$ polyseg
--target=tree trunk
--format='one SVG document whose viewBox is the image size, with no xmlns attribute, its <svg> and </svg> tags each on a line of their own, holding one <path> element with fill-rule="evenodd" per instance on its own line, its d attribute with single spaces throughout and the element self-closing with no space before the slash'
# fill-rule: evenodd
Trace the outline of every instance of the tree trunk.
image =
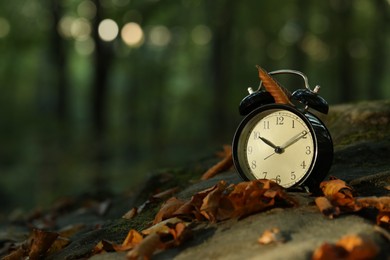
<svg viewBox="0 0 390 260">
<path fill-rule="evenodd" d="M 112 51 L 109 44 L 104 42 L 99 38 L 98 29 L 99 24 L 103 16 L 102 11 L 103 13 L 102 7 L 99 0 L 93 0 L 96 6 L 96 15 L 93 21 L 93 25 L 92 36 L 95 43 L 95 50 L 93 60 L 94 71 L 91 89 L 92 93 L 91 97 L 92 119 L 92 133 L 95 150 L 94 158 L 93 159 L 97 165 L 95 176 L 95 185 L 98 190 L 106 190 L 107 178 L 103 170 L 103 164 L 109 158 L 106 140 L 106 136 L 107 121 L 106 117 L 107 103 L 107 87 L 109 71 L 112 59 Z"/>
<path fill-rule="evenodd" d="M 233 24 L 235 1 L 222 0 L 220 1 L 212 1 L 207 4 L 206 7 L 210 13 L 209 13 L 213 34 L 211 54 L 211 76 L 213 101 L 211 117 L 212 130 L 215 142 L 224 142 L 223 136 L 220 134 L 225 132 L 229 125 L 229 119 L 226 112 L 228 105 L 228 96 L 230 67 L 231 40 L 231 36 Z"/>
<path fill-rule="evenodd" d="M 385 77 L 386 72 L 387 42 L 388 33 L 389 15 L 388 4 L 386 0 L 375 0 L 374 2 L 378 21 L 372 31 L 372 35 L 373 43 L 371 56 L 370 73 L 368 77 L 368 81 L 366 85 L 366 89 L 368 90 L 367 97 L 371 99 L 380 99 L 383 92 L 381 88 L 385 88 L 383 84 L 381 85 Z"/>
</svg>

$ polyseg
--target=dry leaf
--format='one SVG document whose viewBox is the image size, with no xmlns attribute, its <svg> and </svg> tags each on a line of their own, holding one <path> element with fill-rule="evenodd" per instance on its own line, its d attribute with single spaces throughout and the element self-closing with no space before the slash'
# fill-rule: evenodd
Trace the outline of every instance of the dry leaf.
<svg viewBox="0 0 390 260">
<path fill-rule="evenodd" d="M 158 223 L 165 219 L 171 218 L 172 217 L 174 212 L 184 205 L 184 201 L 180 200 L 175 197 L 172 197 L 164 203 L 159 211 L 156 215 L 154 220 L 153 223 L 154 224 Z"/>
<path fill-rule="evenodd" d="M 264 69 L 257 65 L 256 67 L 257 67 L 259 73 L 259 77 L 261 80 L 266 90 L 271 94 L 275 101 L 275 103 L 286 104 L 288 104 L 293 105 L 290 99 L 291 94 L 288 90 L 284 88 L 269 75 Z"/>
<path fill-rule="evenodd" d="M 337 195 L 337 193 L 342 192 L 349 194 L 352 196 L 352 188 L 347 185 L 343 180 L 334 178 L 335 179 L 327 180 L 329 181 L 324 181 L 320 183 L 320 187 L 324 195 L 332 197 Z"/>
<path fill-rule="evenodd" d="M 348 254 L 348 252 L 342 247 L 334 245 L 335 244 L 324 243 L 319 247 L 315 250 L 312 256 L 312 260 L 340 260 L 345 259 Z"/>
<path fill-rule="evenodd" d="M 170 228 L 166 225 L 169 224 L 176 224 L 180 222 L 184 222 L 182 220 L 176 217 L 173 217 L 160 222 L 146 229 L 141 232 L 142 234 L 147 235 L 154 233 L 164 233 L 168 234 L 170 232 L 169 230 Z"/>
<path fill-rule="evenodd" d="M 18 248 L 7 255 L 2 257 L 1 259 L 4 260 L 17 260 L 24 259 L 24 258 L 27 254 L 26 250 L 23 248 L 22 247 L 18 247 Z"/>
<path fill-rule="evenodd" d="M 356 235 L 349 235 L 342 237 L 336 244 L 336 246 L 339 246 L 344 248 L 348 253 L 349 260 L 350 259 L 372 259 L 378 254 L 379 250 L 378 246 L 369 238 L 364 236 Z"/>
<path fill-rule="evenodd" d="M 126 254 L 127 259 L 131 260 L 146 259 L 151 259 L 151 257 L 156 250 L 161 246 L 160 236 L 156 233 L 152 233 L 142 240 L 142 242 L 136 246 L 130 251 Z"/>
<path fill-rule="evenodd" d="M 37 229 L 34 229 L 33 232 L 32 242 L 31 247 L 29 253 L 29 258 L 32 259 L 38 259 L 42 257 L 52 245 L 55 240 L 57 239 L 58 235 L 58 233 L 53 232 L 49 232 Z"/>
<path fill-rule="evenodd" d="M 258 239 L 258 242 L 261 244 L 265 244 L 263 245 L 274 243 L 282 243 L 286 241 L 286 239 L 285 237 L 278 228 L 271 228 L 273 229 L 265 230 L 263 233 Z"/>
<path fill-rule="evenodd" d="M 340 259 L 352 259 L 356 260 L 361 259 L 374 259 L 379 252 L 379 247 L 369 238 L 364 236 L 358 235 L 348 235 L 343 237 L 335 244 L 331 244 L 325 243 L 314 251 L 312 258 L 314 260 Z"/>
<path fill-rule="evenodd" d="M 153 199 L 161 199 L 168 196 L 169 195 L 171 195 L 177 192 L 178 191 L 178 187 L 174 187 L 158 193 L 152 196 Z"/>
<path fill-rule="evenodd" d="M 133 207 L 132 209 L 125 213 L 122 217 L 123 218 L 129 220 L 133 218 L 137 215 L 138 211 L 137 207 Z"/>
<path fill-rule="evenodd" d="M 315 200 L 315 202 L 318 208 L 320 209 L 321 213 L 328 217 L 332 219 L 340 214 L 340 210 L 339 207 L 336 206 L 336 207 L 332 205 L 330 201 L 325 197 L 317 197 Z"/>
<path fill-rule="evenodd" d="M 128 233 L 125 239 L 122 243 L 123 244 L 119 245 L 113 244 L 113 249 L 118 252 L 122 251 L 126 251 L 133 248 L 142 242 L 143 238 L 143 237 L 140 233 L 133 229 L 131 229 Z"/>
<path fill-rule="evenodd" d="M 219 205 L 220 200 L 223 192 L 227 186 L 227 182 L 221 181 L 217 184 L 216 189 L 215 189 L 209 193 L 207 195 L 203 200 L 202 207 L 201 205 L 200 212 L 204 217 L 212 222 L 216 222 L 218 217 L 217 216 Z"/>
<path fill-rule="evenodd" d="M 213 177 L 219 173 L 224 171 L 227 170 L 233 166 L 232 151 L 232 150 L 231 146 L 226 146 L 228 145 L 224 146 L 224 151 L 219 155 L 222 156 L 223 156 L 221 161 L 214 165 L 209 169 L 202 175 L 201 180 L 205 180 L 209 179 Z"/>
</svg>

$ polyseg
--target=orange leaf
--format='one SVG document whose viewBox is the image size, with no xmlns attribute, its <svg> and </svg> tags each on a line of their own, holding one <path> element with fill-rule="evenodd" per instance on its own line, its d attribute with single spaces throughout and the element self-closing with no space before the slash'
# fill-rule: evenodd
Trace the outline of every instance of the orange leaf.
<svg viewBox="0 0 390 260">
<path fill-rule="evenodd" d="M 379 251 L 379 248 L 370 238 L 358 235 L 348 235 L 343 237 L 335 244 L 331 244 L 325 243 L 315 250 L 312 257 L 312 260 L 342 259 L 374 259 L 377 255 Z"/>
<path fill-rule="evenodd" d="M 138 214 L 138 210 L 137 207 L 133 207 L 132 209 L 125 213 L 122 217 L 123 218 L 129 220 L 133 218 Z"/>
<path fill-rule="evenodd" d="M 348 253 L 343 247 L 337 246 L 333 244 L 325 243 L 319 247 L 315 250 L 312 256 L 312 260 L 322 260 L 339 259 L 337 260 L 345 259 Z"/>
<path fill-rule="evenodd" d="M 293 105 L 290 100 L 291 93 L 286 89 L 284 88 L 269 75 L 264 69 L 257 65 L 259 76 L 266 90 L 271 94 L 275 101 L 275 103 L 286 104 L 288 104 Z"/>
<path fill-rule="evenodd" d="M 172 197 L 164 203 L 158 213 L 157 213 L 153 222 L 153 224 L 155 224 L 162 221 L 162 220 L 167 219 L 172 217 L 174 212 L 181 207 L 184 203 L 184 201 L 180 200 L 175 197 Z"/>
<path fill-rule="evenodd" d="M 379 250 L 378 246 L 369 238 L 364 236 L 358 235 L 349 235 L 342 237 L 336 244 L 336 246 L 340 246 L 344 248 L 348 253 L 349 255 L 349 259 L 372 259 L 378 254 Z"/>
<path fill-rule="evenodd" d="M 29 255 L 30 259 L 37 259 L 42 257 L 52 245 L 57 238 L 58 237 L 58 233 L 53 232 L 49 232 L 37 229 L 33 229 L 33 235 L 32 239 L 33 241 L 30 250 Z"/>
<path fill-rule="evenodd" d="M 119 245 L 113 244 L 113 249 L 118 252 L 122 251 L 126 251 L 134 247 L 142 242 L 143 238 L 143 236 L 135 230 L 133 229 L 131 229 L 125 239 L 122 243 L 123 244 Z"/>
<path fill-rule="evenodd" d="M 334 216 L 338 216 L 340 214 L 340 210 L 339 207 L 337 207 L 333 206 L 329 200 L 325 197 L 317 197 L 315 200 L 315 202 L 321 213 L 328 217 L 332 219 Z"/>
<path fill-rule="evenodd" d="M 335 196 L 338 192 L 348 190 L 352 193 L 352 189 L 342 180 L 338 179 L 331 179 L 333 180 L 325 181 L 324 181 L 320 183 L 320 187 L 322 190 L 325 196 Z"/>
<path fill-rule="evenodd" d="M 228 169 L 233 166 L 232 151 L 232 150 L 231 146 L 224 146 L 224 150 L 222 154 L 221 154 L 223 157 L 223 159 L 214 165 L 210 168 L 202 175 L 201 180 L 205 180 L 209 179 L 213 177 L 219 173 L 224 171 Z"/>
<path fill-rule="evenodd" d="M 160 240 L 160 236 L 156 233 L 152 233 L 142 240 L 142 242 L 135 246 L 132 250 L 127 253 L 126 257 L 130 260 L 147 259 L 151 259 L 151 257 L 156 250 L 162 245 Z"/>
<path fill-rule="evenodd" d="M 202 207 L 201 205 L 200 212 L 204 217 L 212 222 L 216 222 L 220 199 L 221 199 L 222 193 L 225 189 L 227 185 L 227 183 L 223 181 L 221 181 L 217 184 L 216 188 L 209 193 L 207 195 L 203 200 Z"/>
</svg>

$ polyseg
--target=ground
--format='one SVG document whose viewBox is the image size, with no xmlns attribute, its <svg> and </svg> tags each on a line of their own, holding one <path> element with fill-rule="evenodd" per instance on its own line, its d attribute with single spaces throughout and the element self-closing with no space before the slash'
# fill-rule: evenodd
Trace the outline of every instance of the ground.
<svg viewBox="0 0 390 260">
<path fill-rule="evenodd" d="M 354 213 L 343 214 L 332 219 L 323 215 L 315 204 L 315 197 L 305 192 L 292 192 L 287 193 L 298 202 L 297 206 L 285 208 L 277 207 L 239 219 L 231 219 L 214 223 L 207 221 L 199 221 L 192 224 L 192 235 L 190 239 L 178 246 L 155 253 L 152 259 L 311 259 L 315 249 L 325 243 L 335 243 L 346 235 L 361 235 L 373 242 L 380 249 L 374 259 L 390 259 L 390 236 L 389 229 L 377 226 L 375 217 L 377 213 L 375 210 L 364 210 Z M 93 255 L 91 253 L 99 241 L 108 240 L 121 244 L 131 228 L 140 231 L 149 226 L 164 200 L 174 195 L 185 201 L 198 192 L 211 187 L 222 180 L 234 184 L 242 181 L 233 167 L 208 180 L 200 181 L 200 175 L 218 160 L 213 154 L 207 158 L 203 158 L 176 169 L 166 169 L 158 171 L 136 191 L 126 195 L 114 195 L 89 196 L 60 202 L 51 209 L 23 218 L 15 218 L 1 226 L 2 257 L 19 242 L 23 242 L 33 227 L 59 232 L 63 229 L 74 230 L 74 234 L 68 237 L 67 246 L 54 253 L 46 253 L 47 259 L 79 259 L 87 257 L 91 259 L 125 259 L 127 252 L 112 252 Z M 327 177 L 334 176 L 347 182 L 356 192 L 358 196 L 390 196 L 390 101 L 371 101 L 330 107 L 328 118 L 323 118 L 333 137 L 335 150 L 333 165 Z M 282 241 L 265 245 L 259 244 L 258 240 L 263 232 L 273 228 L 280 230 L 283 237 Z M 130 208 L 144 206 L 142 213 L 131 219 L 121 218 Z M 151 199 L 152 194 L 176 187 L 171 193 L 164 197 Z"/>
</svg>

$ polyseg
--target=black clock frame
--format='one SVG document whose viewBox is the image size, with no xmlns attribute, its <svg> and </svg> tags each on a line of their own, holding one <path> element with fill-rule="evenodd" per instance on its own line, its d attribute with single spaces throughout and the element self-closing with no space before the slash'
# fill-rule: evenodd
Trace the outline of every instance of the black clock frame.
<svg viewBox="0 0 390 260">
<path fill-rule="evenodd" d="M 319 184 L 325 177 L 329 171 L 333 160 L 333 142 L 330 133 L 321 120 L 313 114 L 305 110 L 301 110 L 290 105 L 278 104 L 268 104 L 259 107 L 250 112 L 240 123 L 235 133 L 232 146 L 233 156 L 233 161 L 236 169 L 240 175 L 245 180 L 252 180 L 256 179 L 253 175 L 246 173 L 240 162 L 240 153 L 245 152 L 239 150 L 239 143 L 242 132 L 250 120 L 258 114 L 264 111 L 272 109 L 282 109 L 290 111 L 300 117 L 308 126 L 313 136 L 315 151 L 314 157 L 309 169 L 303 178 L 290 188 L 303 187 L 307 187 L 312 192 L 317 192 L 319 189 Z"/>
</svg>

